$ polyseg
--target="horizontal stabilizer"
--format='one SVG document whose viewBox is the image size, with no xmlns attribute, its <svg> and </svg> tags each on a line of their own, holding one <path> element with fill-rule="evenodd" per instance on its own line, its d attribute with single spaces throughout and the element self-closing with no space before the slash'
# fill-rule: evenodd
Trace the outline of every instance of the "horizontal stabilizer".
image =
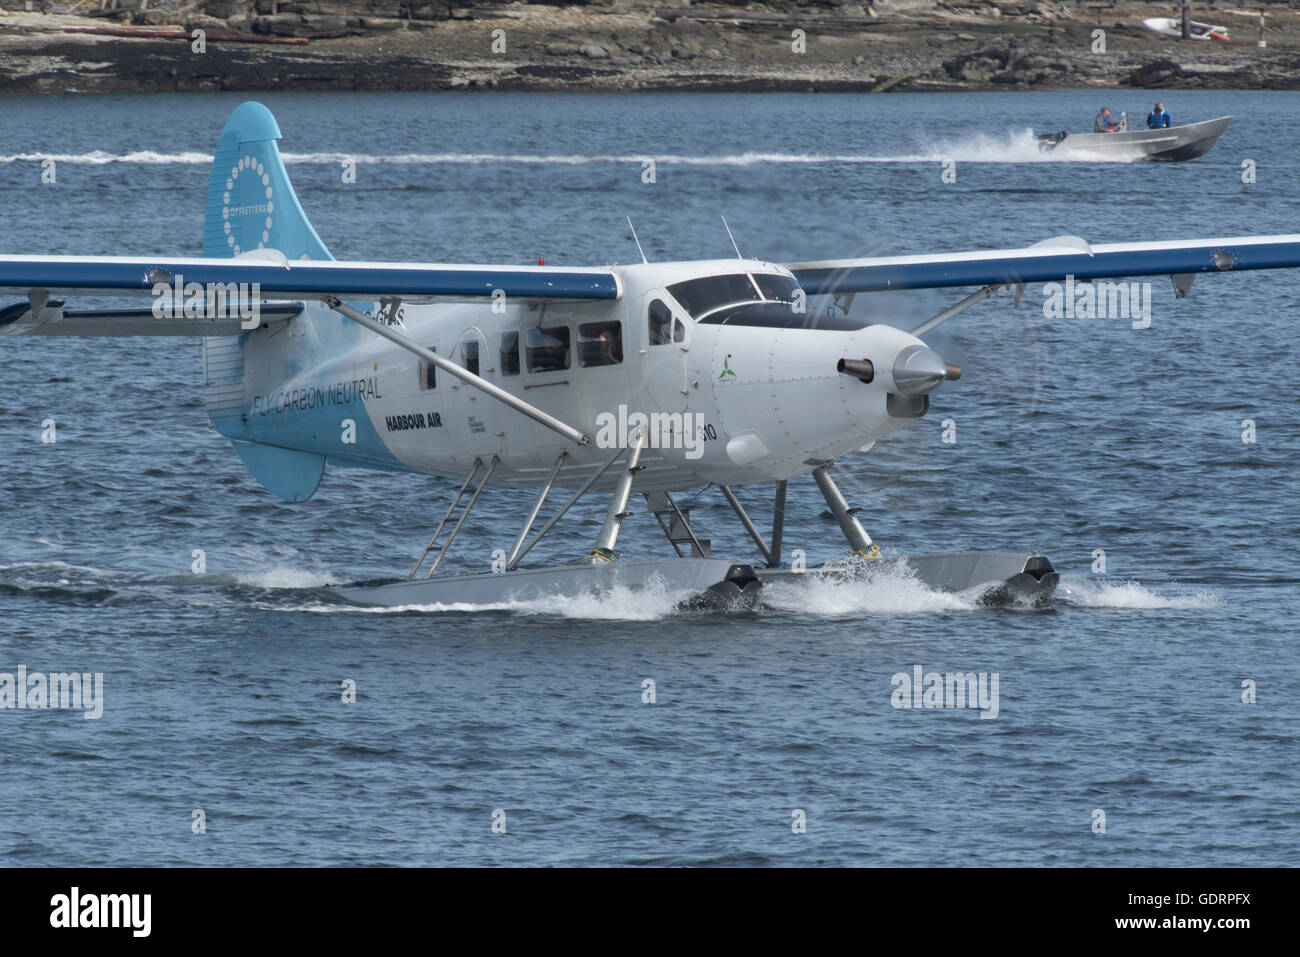
<svg viewBox="0 0 1300 957">
<path fill-rule="evenodd" d="M 35 314 L 29 302 L 22 302 L 0 309 L 0 335 L 110 337 L 155 336 L 235 336 L 247 331 L 241 318 L 224 319 L 198 317 L 190 318 L 157 317 L 150 308 L 71 311 L 63 309 L 63 300 L 51 300 Z M 260 305 L 255 314 L 260 325 L 287 321 L 299 313 L 303 307 L 298 303 Z"/>
</svg>

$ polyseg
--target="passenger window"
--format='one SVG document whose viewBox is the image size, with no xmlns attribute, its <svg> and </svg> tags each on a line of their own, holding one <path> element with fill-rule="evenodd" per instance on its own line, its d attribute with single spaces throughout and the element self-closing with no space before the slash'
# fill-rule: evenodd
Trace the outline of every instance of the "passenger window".
<svg viewBox="0 0 1300 957">
<path fill-rule="evenodd" d="M 569 329 L 565 326 L 533 328 L 527 331 L 526 342 L 528 367 L 529 373 L 560 371 L 567 370 L 570 365 L 569 347 L 570 343 Z"/>
<path fill-rule="evenodd" d="M 659 300 L 654 300 L 649 307 L 649 345 L 669 344 L 673 340 L 673 318 L 669 307 L 663 302 Z M 676 340 L 681 341 L 680 337 Z"/>
<path fill-rule="evenodd" d="M 500 348 L 500 364 L 502 376 L 511 376 L 518 375 L 520 370 L 519 361 L 519 341 L 518 332 L 512 331 L 501 333 Z"/>
<path fill-rule="evenodd" d="M 578 331 L 579 364 L 583 367 L 617 364 L 623 362 L 623 353 L 621 335 L 621 324 L 618 320 L 579 324 Z"/>
<path fill-rule="evenodd" d="M 479 344 L 477 339 L 469 339 L 462 342 L 461 347 L 463 360 L 463 364 L 466 370 L 475 375 L 479 375 Z"/>
<path fill-rule="evenodd" d="M 419 385 L 420 391 L 428 391 L 436 388 L 436 368 L 433 364 L 421 361 L 418 368 L 419 376 Z M 436 347 L 430 346 L 429 350 L 436 353 Z"/>
</svg>

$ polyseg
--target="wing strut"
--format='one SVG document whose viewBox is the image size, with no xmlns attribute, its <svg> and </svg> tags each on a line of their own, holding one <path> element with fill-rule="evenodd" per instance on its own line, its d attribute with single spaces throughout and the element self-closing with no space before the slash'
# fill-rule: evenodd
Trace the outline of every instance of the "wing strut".
<svg viewBox="0 0 1300 957">
<path fill-rule="evenodd" d="M 994 283 L 985 286 L 971 294 L 952 306 L 936 314 L 910 331 L 912 335 L 919 337 L 945 322 L 953 318 L 970 307 L 994 295 L 1003 283 Z"/>
<path fill-rule="evenodd" d="M 322 296 L 321 301 L 328 307 L 412 353 L 446 373 L 457 378 L 581 446 L 592 446 L 592 441 L 585 434 L 554 417 L 417 343 L 388 326 L 378 322 L 332 296 Z"/>
</svg>

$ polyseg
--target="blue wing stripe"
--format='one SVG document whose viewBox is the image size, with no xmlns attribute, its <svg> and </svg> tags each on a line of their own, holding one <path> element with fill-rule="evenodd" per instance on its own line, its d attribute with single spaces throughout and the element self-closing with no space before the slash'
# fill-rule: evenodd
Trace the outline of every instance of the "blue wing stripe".
<svg viewBox="0 0 1300 957">
<path fill-rule="evenodd" d="M 980 258 L 925 257 L 925 261 L 899 262 L 862 260 L 839 263 L 795 264 L 789 267 L 809 295 L 978 285 L 1062 280 L 1071 275 L 1078 279 L 1104 279 L 1130 276 L 1216 272 L 1300 267 L 1300 241 L 1288 241 L 1243 243 L 1239 245 L 1191 244 L 1174 248 L 1097 248 L 1091 253 L 1061 252 L 1012 256 L 993 254 Z"/>
<path fill-rule="evenodd" d="M 297 261 L 287 267 L 263 262 L 225 259 L 198 260 L 65 260 L 58 257 L 0 257 L 0 288 L 100 291 L 106 293 L 149 294 L 156 280 L 155 269 L 181 275 L 185 283 L 259 283 L 263 297 L 303 297 L 326 294 L 344 297 L 375 295 L 486 298 L 499 288 L 509 297 L 545 299 L 618 300 L 620 293 L 616 278 L 611 271 L 497 267 L 480 268 Z"/>
</svg>

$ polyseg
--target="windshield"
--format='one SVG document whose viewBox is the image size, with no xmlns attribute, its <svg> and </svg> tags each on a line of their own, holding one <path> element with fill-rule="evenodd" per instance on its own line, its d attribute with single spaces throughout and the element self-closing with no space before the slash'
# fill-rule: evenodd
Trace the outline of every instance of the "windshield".
<svg viewBox="0 0 1300 957">
<path fill-rule="evenodd" d="M 770 274 L 753 274 L 753 278 L 765 299 L 786 302 L 793 302 L 799 289 L 797 281 L 792 277 Z"/>
<path fill-rule="evenodd" d="M 703 277 L 670 285 L 666 288 L 692 318 L 696 318 L 719 306 L 737 302 L 753 301 L 761 297 L 746 273 L 729 275 Z"/>
<path fill-rule="evenodd" d="M 870 323 L 861 319 L 846 316 L 834 309 L 808 309 L 798 313 L 789 303 L 769 302 L 740 304 L 719 310 L 701 320 L 702 324 L 723 324 L 737 326 L 844 331 L 851 331 L 863 328 Z"/>
<path fill-rule="evenodd" d="M 742 274 L 703 277 L 670 285 L 666 288 L 692 318 L 699 319 L 717 308 L 742 302 L 769 301 L 794 302 L 799 292 L 798 282 L 791 277 L 773 274 Z"/>
</svg>

